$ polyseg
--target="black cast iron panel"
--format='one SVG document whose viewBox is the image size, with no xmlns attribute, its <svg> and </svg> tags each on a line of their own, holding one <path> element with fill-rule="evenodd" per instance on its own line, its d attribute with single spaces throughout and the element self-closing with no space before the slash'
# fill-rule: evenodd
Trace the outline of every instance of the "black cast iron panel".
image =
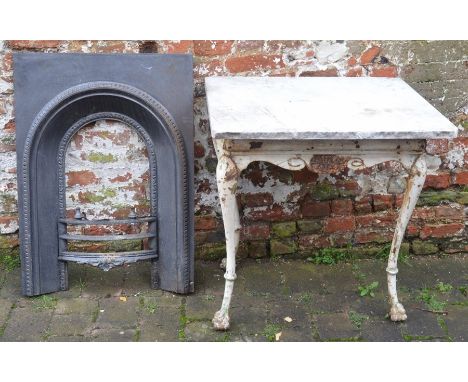
<svg viewBox="0 0 468 382">
<path fill-rule="evenodd" d="M 161 289 L 182 293 L 193 291 L 193 142 L 192 58 L 188 55 L 126 54 L 73 54 L 17 53 L 14 58 L 16 124 L 23 294 L 30 295 L 47 293 L 67 288 L 66 261 L 59 260 L 59 250 L 71 259 L 78 255 L 65 249 L 58 236 L 65 234 L 59 220 L 64 218 L 64 154 L 69 140 L 82 125 L 98 119 L 117 119 L 135 128 L 147 145 L 150 163 L 151 214 L 157 218 L 157 231 L 151 251 L 139 254 L 122 254 L 104 261 L 125 263 L 137 260 L 140 254 L 152 260 L 151 275 L 158 275 Z M 95 254 L 90 254 L 88 258 L 97 261 Z"/>
</svg>

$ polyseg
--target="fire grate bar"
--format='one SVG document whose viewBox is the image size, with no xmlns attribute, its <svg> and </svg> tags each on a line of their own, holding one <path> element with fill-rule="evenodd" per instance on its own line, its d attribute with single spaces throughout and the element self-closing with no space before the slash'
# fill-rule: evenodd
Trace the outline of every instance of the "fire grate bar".
<svg viewBox="0 0 468 382">
<path fill-rule="evenodd" d="M 156 247 L 157 229 L 157 220 L 155 216 L 136 217 L 135 208 L 132 208 L 130 213 L 127 219 L 118 219 L 86 220 L 86 214 L 81 212 L 79 207 L 75 209 L 75 215 L 73 219 L 65 218 L 58 219 L 59 237 L 59 254 L 58 259 L 63 262 L 74 262 L 93 265 L 99 267 L 104 270 L 108 270 L 116 266 L 143 260 L 149 260 L 156 262 L 159 258 Z M 142 240 L 148 238 L 149 249 L 144 249 L 132 251 L 112 252 L 84 252 L 68 251 L 67 241 L 110 241 L 133 240 Z M 148 223 L 148 232 L 128 234 L 96 235 L 74 234 L 67 233 L 67 225 L 81 226 L 90 225 L 138 225 L 142 223 Z M 153 284 L 157 286 L 158 280 L 156 273 L 152 280 Z"/>
<path fill-rule="evenodd" d="M 150 238 L 155 238 L 157 234 L 153 233 L 141 233 L 137 234 L 133 234 L 111 235 L 79 235 L 67 234 L 59 235 L 59 238 L 64 240 L 83 241 L 105 241 L 128 240 L 132 240 Z"/>
<path fill-rule="evenodd" d="M 157 259 L 158 257 L 154 250 L 141 250 L 139 251 L 117 252 L 93 252 L 95 253 L 87 252 L 75 252 L 67 251 L 60 253 L 59 260 L 67 261 L 80 259 L 87 258 L 97 258 L 106 257 L 111 259 L 126 258 L 130 258 L 134 257 L 140 260 L 153 259 Z"/>
<path fill-rule="evenodd" d="M 65 262 L 69 261 L 96 266 L 105 271 L 107 271 L 116 266 L 132 263 L 139 261 L 150 260 L 156 264 L 157 264 L 158 256 L 154 250 L 141 250 L 143 251 L 125 252 L 92 253 L 72 252 L 66 251 L 61 253 L 59 257 L 59 261 Z M 157 283 L 159 279 L 156 271 L 154 282 Z"/>
<path fill-rule="evenodd" d="M 131 224 L 137 224 L 147 222 L 156 222 L 156 216 L 148 216 L 146 217 L 133 218 L 125 219 L 112 219 L 94 220 L 72 219 L 65 219 L 63 218 L 59 219 L 59 223 L 70 225 L 108 225 Z"/>
</svg>

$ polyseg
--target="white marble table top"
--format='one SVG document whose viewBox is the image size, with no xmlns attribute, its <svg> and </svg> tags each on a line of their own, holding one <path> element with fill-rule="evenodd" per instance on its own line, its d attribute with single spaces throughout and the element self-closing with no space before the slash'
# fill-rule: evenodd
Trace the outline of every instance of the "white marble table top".
<svg viewBox="0 0 468 382">
<path fill-rule="evenodd" d="M 377 78 L 365 77 L 357 78 L 335 77 L 295 78 L 273 77 L 209 77 L 205 79 L 212 138 L 244 139 L 409 139 L 451 138 L 457 136 L 457 128 L 404 81 L 397 78 Z"/>
</svg>

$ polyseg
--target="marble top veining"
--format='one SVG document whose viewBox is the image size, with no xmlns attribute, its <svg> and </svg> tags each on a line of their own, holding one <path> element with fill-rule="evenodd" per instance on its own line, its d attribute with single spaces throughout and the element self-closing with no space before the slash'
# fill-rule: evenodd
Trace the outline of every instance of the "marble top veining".
<svg viewBox="0 0 468 382">
<path fill-rule="evenodd" d="M 272 77 L 207 77 L 205 81 L 212 138 L 249 139 L 412 139 L 451 138 L 457 136 L 457 128 L 413 89 L 401 79 L 393 78 L 300 77 L 296 78 Z"/>
</svg>

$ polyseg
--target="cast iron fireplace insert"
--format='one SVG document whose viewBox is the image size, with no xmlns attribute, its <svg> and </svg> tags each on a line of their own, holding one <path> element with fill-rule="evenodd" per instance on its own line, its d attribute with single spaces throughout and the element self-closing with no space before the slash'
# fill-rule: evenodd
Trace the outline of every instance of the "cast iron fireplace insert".
<svg viewBox="0 0 468 382">
<path fill-rule="evenodd" d="M 14 75 L 20 223 L 20 242 L 23 295 L 31 296 L 68 289 L 68 261 L 97 266 L 105 270 L 120 265 L 142 260 L 151 261 L 151 287 L 181 293 L 193 292 L 193 278 L 193 94 L 192 56 L 188 55 L 132 54 L 84 54 L 16 53 L 14 57 Z M 65 153 L 72 136 L 84 126 L 102 119 L 119 121 L 134 129 L 147 147 L 149 167 L 150 215 L 137 217 L 133 210 L 127 219 L 107 220 L 84 220 L 79 208 L 72 218 L 66 216 L 65 195 Z M 71 240 L 124 240 L 145 239 L 148 243 L 143 250 L 109 253 L 73 252 L 66 244 Z M 68 227 L 84 225 L 148 224 L 146 232 L 121 235 L 87 236 L 68 232 Z"/>
</svg>

